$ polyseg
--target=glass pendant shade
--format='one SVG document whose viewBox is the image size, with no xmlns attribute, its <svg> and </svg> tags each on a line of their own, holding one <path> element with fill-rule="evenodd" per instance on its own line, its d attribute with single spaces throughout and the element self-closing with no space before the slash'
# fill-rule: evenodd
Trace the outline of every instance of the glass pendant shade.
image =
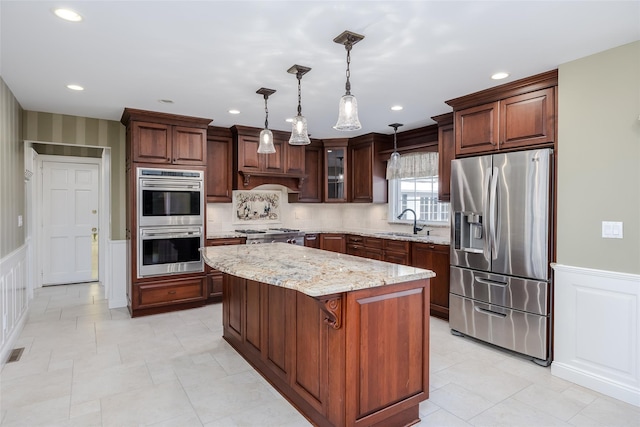
<svg viewBox="0 0 640 427">
<path fill-rule="evenodd" d="M 299 116 L 294 117 L 292 124 L 292 130 L 290 138 L 288 143 L 291 145 L 307 145 L 311 143 L 310 139 L 308 135 L 307 125 L 307 121 L 305 117 L 301 115 L 297 115 Z"/>
<path fill-rule="evenodd" d="M 349 131 L 358 130 L 362 127 L 358 117 L 358 109 L 356 97 L 350 94 L 346 94 L 341 97 L 339 104 L 339 114 L 337 122 L 333 129 L 344 131 Z"/>
<path fill-rule="evenodd" d="M 397 178 L 400 174 L 400 154 L 395 150 L 391 155 L 391 156 L 387 163 L 387 171 L 386 175 L 387 179 L 393 179 Z"/>
<path fill-rule="evenodd" d="M 257 152 L 263 154 L 271 154 L 276 152 L 274 144 L 273 135 L 272 131 L 268 129 L 263 129 L 260 133 L 259 142 L 259 146 Z"/>
</svg>

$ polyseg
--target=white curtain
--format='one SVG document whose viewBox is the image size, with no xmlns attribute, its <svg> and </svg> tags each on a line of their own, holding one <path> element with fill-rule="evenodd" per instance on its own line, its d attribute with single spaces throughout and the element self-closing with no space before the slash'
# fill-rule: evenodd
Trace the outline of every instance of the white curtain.
<svg viewBox="0 0 640 427">
<path fill-rule="evenodd" d="M 387 180 L 399 178 L 418 178 L 438 175 L 438 152 L 417 152 L 419 153 L 402 154 L 399 160 L 400 166 L 395 174 L 388 166 L 387 169 L 386 178 Z"/>
</svg>

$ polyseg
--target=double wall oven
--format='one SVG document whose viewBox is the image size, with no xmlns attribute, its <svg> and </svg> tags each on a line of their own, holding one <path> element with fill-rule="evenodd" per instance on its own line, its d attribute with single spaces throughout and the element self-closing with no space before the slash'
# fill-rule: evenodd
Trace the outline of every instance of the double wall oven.
<svg viewBox="0 0 640 427">
<path fill-rule="evenodd" d="M 137 221 L 138 257 L 137 274 L 139 278 L 163 275 L 202 272 L 205 268 L 198 248 L 204 246 L 204 211 L 205 207 L 204 172 L 197 170 L 184 170 L 138 167 L 136 172 L 137 180 Z"/>
</svg>

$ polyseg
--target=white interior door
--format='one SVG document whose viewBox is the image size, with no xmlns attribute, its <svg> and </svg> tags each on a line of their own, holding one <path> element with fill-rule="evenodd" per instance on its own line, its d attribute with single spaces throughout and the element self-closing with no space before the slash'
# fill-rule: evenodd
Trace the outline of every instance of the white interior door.
<svg viewBox="0 0 640 427">
<path fill-rule="evenodd" d="M 98 279 L 99 165 L 91 164 L 43 161 L 42 166 L 42 234 L 43 238 L 42 263 L 42 285 L 86 282 L 93 281 Z"/>
</svg>

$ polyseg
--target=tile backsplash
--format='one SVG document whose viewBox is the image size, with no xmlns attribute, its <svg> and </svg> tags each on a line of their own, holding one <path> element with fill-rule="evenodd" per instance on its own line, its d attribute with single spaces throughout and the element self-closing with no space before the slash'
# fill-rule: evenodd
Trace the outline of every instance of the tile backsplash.
<svg viewBox="0 0 640 427">
<path fill-rule="evenodd" d="M 388 224 L 388 204 L 358 203 L 288 203 L 287 195 L 283 193 L 281 211 L 282 227 L 286 227 L 308 231 L 339 231 L 343 230 L 360 231 L 390 231 L 411 232 L 411 226 L 403 224 Z M 231 203 L 208 203 L 207 208 L 207 234 L 231 231 L 242 227 L 238 224 L 234 224 L 232 213 L 233 207 Z M 449 230 L 448 226 L 427 226 L 433 236 L 449 236 Z"/>
</svg>

